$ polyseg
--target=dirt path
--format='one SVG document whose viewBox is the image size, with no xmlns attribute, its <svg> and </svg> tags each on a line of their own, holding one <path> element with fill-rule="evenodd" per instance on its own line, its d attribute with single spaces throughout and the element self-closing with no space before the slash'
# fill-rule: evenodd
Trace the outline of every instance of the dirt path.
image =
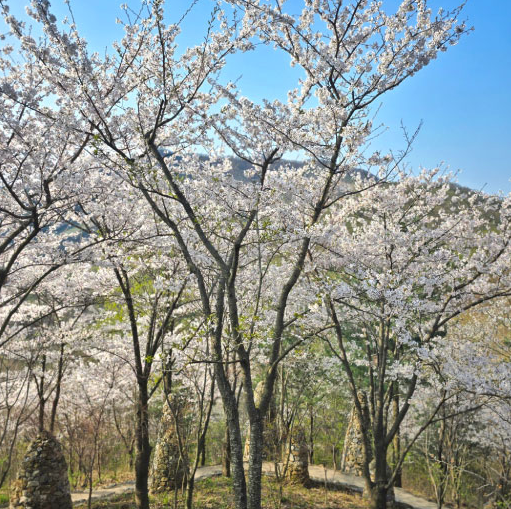
<svg viewBox="0 0 511 509">
<path fill-rule="evenodd" d="M 134 481 L 130 481 L 114 485 L 104 488 L 97 488 L 93 489 L 92 496 L 92 500 L 97 500 L 99 499 L 134 491 Z M 88 491 L 74 491 L 71 495 L 73 504 L 83 503 L 88 501 Z"/>
<path fill-rule="evenodd" d="M 362 478 L 342 473 L 316 465 L 309 466 L 309 474 L 313 480 L 332 484 L 341 485 L 361 493 L 364 486 L 364 482 Z M 399 488 L 395 488 L 396 501 L 407 504 L 414 509 L 436 509 L 436 504 L 410 494 Z M 105 488 L 100 488 L 93 491 L 92 499 L 94 500 L 134 491 L 134 480 L 124 483 Z M 221 466 L 200 467 L 197 471 L 195 478 L 197 480 L 221 475 Z M 75 504 L 86 502 L 88 499 L 88 492 L 72 492 L 72 499 Z M 263 463 L 263 471 L 267 473 L 272 473 L 274 468 L 273 463 Z"/>
<path fill-rule="evenodd" d="M 94 489 L 92 495 L 92 500 L 96 500 L 109 497 L 115 495 L 119 495 L 125 493 L 134 492 L 134 487 L 135 485 L 134 480 L 117 484 L 107 487 Z M 206 478 L 213 477 L 221 474 L 221 466 L 210 466 L 199 468 L 195 476 L 196 481 Z M 72 492 L 72 500 L 74 504 L 77 504 L 87 502 L 88 498 L 88 491 Z"/>
<path fill-rule="evenodd" d="M 338 484 L 349 488 L 354 491 L 362 493 L 364 486 L 364 482 L 363 478 L 346 474 L 319 466 L 315 465 L 311 465 L 309 468 L 309 473 L 311 478 L 316 481 L 325 482 L 325 476 L 327 483 Z M 396 501 L 410 505 L 413 509 L 436 509 L 436 504 L 413 495 L 400 488 L 395 488 Z"/>
</svg>

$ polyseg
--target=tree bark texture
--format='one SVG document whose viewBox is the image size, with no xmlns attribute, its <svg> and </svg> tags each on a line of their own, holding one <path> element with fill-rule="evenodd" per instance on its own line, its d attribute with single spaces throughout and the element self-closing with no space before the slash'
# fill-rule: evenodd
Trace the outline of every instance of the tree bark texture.
<svg viewBox="0 0 511 509">
<path fill-rule="evenodd" d="M 136 428 L 135 432 L 136 436 L 135 483 L 135 498 L 137 509 L 149 509 L 148 480 L 151 451 L 149 439 L 148 399 L 147 381 L 143 380 L 138 383 L 138 402 Z"/>
<path fill-rule="evenodd" d="M 230 465 L 231 461 L 230 445 L 229 430 L 227 426 L 226 426 L 223 445 L 222 450 L 222 475 L 226 477 L 231 477 L 231 469 Z"/>
<path fill-rule="evenodd" d="M 260 509 L 261 505 L 261 485 L 262 471 L 263 449 L 263 419 L 258 416 L 253 416 L 250 423 L 250 447 L 248 471 L 248 498 L 249 502 L 248 507 L 250 509 Z"/>
</svg>

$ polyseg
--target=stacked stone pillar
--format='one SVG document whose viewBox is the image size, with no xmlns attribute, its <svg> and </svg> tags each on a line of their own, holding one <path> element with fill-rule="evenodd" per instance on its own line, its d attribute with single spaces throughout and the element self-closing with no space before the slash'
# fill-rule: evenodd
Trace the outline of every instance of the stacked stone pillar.
<svg viewBox="0 0 511 509">
<path fill-rule="evenodd" d="M 363 469 L 365 453 L 364 448 L 364 435 L 362 431 L 363 427 L 369 431 L 371 424 L 367 396 L 364 392 L 359 392 L 359 400 L 362 410 L 363 421 L 361 422 L 355 405 L 353 405 L 348 424 L 341 461 L 341 470 L 346 473 L 358 476 L 363 476 Z M 369 458 L 368 459 L 370 474 L 373 481 L 375 480 L 375 464 L 372 449 L 368 447 Z M 391 504 L 395 499 L 393 487 L 388 493 L 387 501 Z M 390 468 L 387 465 L 387 479 L 391 474 Z M 369 498 L 370 494 L 364 493 Z"/>
<path fill-rule="evenodd" d="M 356 407 L 354 404 L 350 414 L 347 428 L 341 460 L 341 471 L 351 474 L 359 476 L 363 475 L 364 453 L 364 436 L 362 431 L 363 427 L 370 430 L 370 418 L 368 406 L 367 397 L 365 393 L 359 392 L 359 401 L 362 408 L 363 422 L 360 421 Z M 371 450 L 369 447 L 369 463 L 373 459 Z"/>
<path fill-rule="evenodd" d="M 274 423 L 275 417 L 275 411 L 271 405 L 269 411 L 265 419 L 263 434 L 263 460 L 272 460 L 275 453 L 276 441 L 275 436 L 276 432 Z M 254 400 L 256 407 L 259 407 L 264 391 L 265 386 L 263 380 L 257 384 L 254 393 Z M 248 425 L 243 457 L 244 461 L 248 461 L 250 449 L 250 427 Z"/>
<path fill-rule="evenodd" d="M 155 448 L 152 469 L 151 493 L 167 492 L 182 487 L 185 482 L 186 476 L 186 466 L 180 456 L 178 439 L 175 420 L 168 405 L 165 404 L 160 423 L 160 427 L 159 434 Z"/>
<path fill-rule="evenodd" d="M 301 485 L 306 487 L 310 485 L 310 479 L 308 469 L 308 449 L 305 432 L 301 427 L 297 426 L 291 430 L 286 444 L 285 453 L 283 460 L 284 465 L 287 466 L 286 475 L 286 479 L 289 483 L 294 484 Z"/>
<path fill-rule="evenodd" d="M 72 509 L 72 504 L 67 465 L 59 442 L 49 432 L 41 431 L 29 446 L 22 463 L 20 471 L 12 489 L 9 509 Z"/>
</svg>

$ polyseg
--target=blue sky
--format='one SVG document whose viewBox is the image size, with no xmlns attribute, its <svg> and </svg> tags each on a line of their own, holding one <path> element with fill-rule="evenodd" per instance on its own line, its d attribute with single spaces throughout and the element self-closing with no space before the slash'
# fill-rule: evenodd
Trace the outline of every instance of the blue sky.
<svg viewBox="0 0 511 509">
<path fill-rule="evenodd" d="M 384 150 L 399 150 L 404 144 L 400 126 L 401 122 L 412 132 L 422 120 L 423 126 L 407 161 L 411 168 L 434 167 L 442 163 L 458 174 L 460 184 L 490 192 L 511 191 L 511 35 L 511 0 L 469 0 L 462 15 L 476 29 L 422 71 L 383 98 L 377 121 L 387 126 L 387 130 L 374 142 L 375 147 Z M 253 99 L 278 97 L 284 99 L 288 88 L 294 85 L 297 74 L 289 65 L 286 57 L 268 48 L 254 53 L 234 56 L 230 64 L 228 78 L 241 77 L 240 85 L 244 94 Z M 74 0 L 73 5 L 77 24 L 96 50 L 101 50 L 120 34 L 120 26 L 115 24 L 115 18 L 120 16 L 120 0 Z M 212 4 L 211 0 L 199 0 L 184 26 L 183 43 L 194 43 L 202 32 Z M 166 0 L 166 10 L 174 20 L 180 17 L 187 5 L 184 0 Z M 454 0 L 433 0 L 429 2 L 434 10 L 441 6 L 447 9 L 455 7 L 458 2 Z M 67 12 L 62 0 L 52 0 L 53 10 L 60 17 Z M 21 12 L 26 0 L 10 0 L 12 12 Z M 299 0 L 289 0 L 293 6 L 299 6 Z M 396 4 L 396 0 L 385 0 L 389 5 Z"/>
</svg>

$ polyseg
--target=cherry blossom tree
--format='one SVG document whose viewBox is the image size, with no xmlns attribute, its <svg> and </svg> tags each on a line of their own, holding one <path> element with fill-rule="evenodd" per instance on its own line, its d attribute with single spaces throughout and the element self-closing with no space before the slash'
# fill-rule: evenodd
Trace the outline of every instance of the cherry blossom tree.
<svg viewBox="0 0 511 509">
<path fill-rule="evenodd" d="M 41 76 L 37 75 L 29 59 L 22 64 L 17 64 L 9 57 L 13 50 L 12 46 L 4 45 L 0 59 L 0 123 L 1 127 L 0 180 L 0 345 L 4 346 L 17 332 L 16 323 L 21 315 L 25 324 L 38 319 L 38 315 L 33 315 L 35 308 L 30 305 L 29 298 L 42 281 L 69 260 L 76 260 L 82 248 L 77 238 L 74 244 L 65 242 L 66 217 L 76 204 L 78 191 L 72 184 L 72 172 L 77 170 L 77 161 L 88 140 L 87 135 L 61 130 L 56 119 L 59 110 L 55 109 L 49 114 L 41 114 L 50 98 L 51 93 Z"/>
<path fill-rule="evenodd" d="M 11 466 L 16 453 L 16 447 L 19 435 L 23 432 L 34 411 L 35 405 L 35 398 L 30 386 L 31 376 L 30 366 L 21 367 L 16 363 L 19 359 L 10 349 L 16 350 L 15 345 L 11 345 L 8 349 L 4 349 L 0 362 L 1 377 L 0 392 L 0 414 L 1 418 L 0 443 L 0 449 L 3 460 L 0 467 L 0 487 L 4 484 L 10 472 Z"/>
<path fill-rule="evenodd" d="M 163 374 L 155 374 L 154 369 L 160 356 L 165 356 L 165 341 L 181 318 L 175 313 L 182 304 L 182 297 L 187 281 L 187 274 L 183 275 L 179 258 L 171 259 L 154 250 L 166 251 L 170 249 L 167 237 L 159 237 L 162 242 L 159 249 L 155 241 L 148 247 L 146 236 L 151 234 L 155 223 L 140 213 L 141 222 L 145 226 L 143 231 L 136 222 L 130 223 L 131 230 L 125 227 L 122 240 L 103 242 L 100 248 L 89 251 L 90 265 L 82 268 L 83 272 L 80 277 L 86 277 L 94 289 L 94 314 L 88 333 L 90 337 L 88 348 L 92 357 L 108 355 L 125 363 L 137 388 L 135 430 L 135 453 L 136 494 L 139 499 L 148 502 L 148 480 L 151 449 L 149 423 L 149 402 L 163 380 Z M 117 216 L 108 221 L 91 206 L 82 222 L 90 236 L 107 236 L 114 229 Z M 133 240 L 134 231 L 138 234 L 137 241 Z"/>
<path fill-rule="evenodd" d="M 511 467 L 508 448 L 510 427 L 509 406 L 511 395 L 510 377 L 511 363 L 511 352 L 509 340 L 509 298 L 493 301 L 473 312 L 466 314 L 450 327 L 449 334 L 452 343 L 441 357 L 445 375 L 451 380 L 451 384 L 462 390 L 466 400 L 459 407 L 467 406 L 467 401 L 471 401 L 473 406 L 481 405 L 476 413 L 463 423 L 470 431 L 467 436 L 459 437 L 461 443 L 485 458 L 482 468 L 467 468 L 468 472 L 479 479 L 479 491 L 486 494 L 493 503 L 509 506 L 511 491 Z M 453 482 L 452 497 L 459 507 L 462 499 L 462 472 L 450 476 Z"/>
<path fill-rule="evenodd" d="M 114 307 L 122 306 L 124 318 L 120 328 L 121 335 L 130 332 L 132 347 L 132 357 L 129 361 L 137 383 L 137 413 L 135 434 L 136 452 L 135 464 L 137 497 L 148 504 L 148 480 L 151 450 L 149 431 L 149 401 L 162 379 L 161 375 L 157 383 L 151 388 L 153 365 L 157 356 L 165 351 L 164 340 L 171 331 L 176 320 L 175 315 L 187 280 L 178 278 L 179 265 L 172 267 L 172 263 L 166 263 L 166 274 L 162 272 L 158 263 L 156 275 L 148 268 L 154 260 L 137 258 L 131 253 L 131 263 L 115 261 L 112 269 L 123 299 Z M 119 349 L 125 350 L 124 337 L 121 342 L 117 341 L 117 347 L 112 353 Z M 110 305 L 114 302 L 110 296 Z M 116 324 L 112 328 L 114 333 Z"/>
<path fill-rule="evenodd" d="M 507 417 L 510 397 L 509 374 L 511 368 L 507 340 L 507 315 L 508 299 L 499 299 L 463 315 L 449 326 L 445 341 L 437 342 L 434 357 L 426 369 L 429 374 L 427 382 L 419 386 L 412 400 L 411 409 L 403 425 L 404 436 L 412 439 L 436 406 L 442 394 L 446 394 L 446 400 L 432 422 L 426 429 L 416 448 L 424 458 L 439 508 L 447 501 L 453 502 L 459 507 L 463 503 L 473 503 L 477 493 L 480 500 L 486 495 L 490 500 L 506 502 L 506 491 L 509 495 L 509 463 L 506 459 L 506 436 L 509 426 Z"/>
<path fill-rule="evenodd" d="M 467 30 L 455 21 L 460 9 L 432 16 L 425 1 L 403 0 L 394 14 L 387 14 L 380 3 L 360 1 L 307 2 L 299 16 L 288 14 L 280 3 L 233 2 L 232 7 L 242 14 L 229 22 L 225 13 L 215 7 L 202 44 L 177 52 L 180 24 L 166 24 L 162 1 L 145 2 L 140 10 L 131 11 L 124 24 L 125 35 L 105 57 L 89 51 L 74 22 L 60 30 L 47 0 L 34 0 L 29 12 L 43 30 L 47 40 L 35 41 L 22 23 L 5 13 L 5 17 L 33 71 L 56 96 L 59 126 L 92 141 L 89 156 L 98 158 L 99 178 L 108 180 L 110 174 L 118 175 L 132 186 L 133 193 L 140 193 L 151 207 L 161 233 L 174 236 L 178 253 L 194 278 L 210 348 L 211 360 L 228 420 L 236 509 L 260 509 L 263 423 L 271 401 L 280 361 L 311 334 L 300 329 L 308 309 L 318 300 L 316 294 L 303 291 L 306 275 L 314 272 L 314 251 L 322 248 L 324 231 L 330 228 L 333 206 L 379 185 L 399 164 L 400 158 L 362 151 L 374 129 L 368 112 L 375 101 L 421 69 Z M 232 52 L 253 50 L 255 36 L 289 54 L 292 64 L 300 67 L 306 75 L 289 94 L 288 103 L 268 100 L 259 105 L 241 96 L 232 83 L 221 83 L 219 74 Z M 239 364 L 251 434 L 247 487 L 244 470 L 237 393 L 226 370 L 230 362 Z M 249 165 L 243 178 L 234 178 L 229 154 L 234 154 Z M 305 160 L 301 168 L 282 162 L 284 154 L 298 150 Z M 379 172 L 381 179 L 349 180 L 361 169 Z M 265 390 L 257 404 L 254 395 L 256 370 Z M 138 494 L 138 507 L 148 508 L 147 500 Z M 44 114 L 51 117 L 50 105 Z"/>
<path fill-rule="evenodd" d="M 106 424 L 110 404 L 113 399 L 121 404 L 126 401 L 126 394 L 130 394 L 133 387 L 131 375 L 126 362 L 107 353 L 99 354 L 92 351 L 94 357 L 76 359 L 73 366 L 63 384 L 63 397 L 67 413 L 80 421 L 80 440 L 88 440 L 80 458 L 81 466 L 85 471 L 89 493 L 88 502 L 88 507 L 91 507 L 94 468 L 97 463 L 102 445 L 101 440 L 101 433 Z M 91 378 L 95 383 L 90 383 Z"/>
<path fill-rule="evenodd" d="M 469 195 L 442 178 L 435 179 L 435 171 L 417 177 L 403 176 L 396 182 L 378 186 L 343 203 L 331 211 L 336 227 L 325 233 L 324 260 L 317 259 L 328 278 L 320 278 L 324 294 L 323 305 L 335 328 L 335 344 L 325 336 L 347 375 L 357 411 L 361 418 L 363 410 L 359 397 L 361 391 L 367 394 L 371 425 L 363 427 L 365 455 L 364 475 L 367 493 L 371 495 L 374 507 L 384 507 L 387 494 L 397 476 L 404 457 L 413 440 L 401 452 L 401 458 L 389 474 L 387 462 L 387 453 L 410 407 L 410 401 L 418 385 L 428 373 L 424 366 L 439 362 L 437 351 L 445 344 L 450 324 L 459 316 L 492 300 L 508 295 L 511 289 L 506 267 L 509 259 L 509 200 L 477 193 Z M 418 433 L 424 429 L 451 395 L 445 384 L 430 417 Z M 465 386 L 481 387 L 484 383 L 475 370 L 465 370 Z M 449 365 L 460 367 L 452 348 L 444 351 L 442 370 L 447 374 Z M 369 469 L 370 449 L 375 454 L 374 476 Z M 466 365 L 475 351 L 465 344 Z"/>
<path fill-rule="evenodd" d="M 76 277 L 75 267 L 65 266 L 47 275 L 32 291 L 29 302 L 22 307 L 25 312 L 31 310 L 26 322 L 19 317 L 10 324 L 18 329 L 16 334 L 2 347 L 1 364 L 2 387 L 6 390 L 2 418 L 2 441 L 9 440 L 9 453 L 5 456 L 9 459 L 3 465 L 2 475 L 4 480 L 9 472 L 12 455 L 19 443 L 17 437 L 33 437 L 34 432 L 48 431 L 53 434 L 57 428 L 59 403 L 61 398 L 63 382 L 76 355 L 82 355 L 82 344 L 89 322 L 87 308 L 90 304 L 90 288 Z"/>
<path fill-rule="evenodd" d="M 209 344 L 204 335 L 205 329 L 202 325 L 201 320 L 197 320 L 201 313 L 193 313 L 194 319 L 189 319 L 181 323 L 173 335 L 163 367 L 164 400 L 163 405 L 167 405 L 173 418 L 180 457 L 180 461 L 184 464 L 186 491 L 186 509 L 192 509 L 195 484 L 194 478 L 200 463 L 206 452 L 206 438 L 214 404 L 218 396 L 215 385 L 214 372 L 210 362 Z M 193 457 L 188 453 L 193 450 Z M 188 420 L 188 426 L 183 425 Z"/>
</svg>

